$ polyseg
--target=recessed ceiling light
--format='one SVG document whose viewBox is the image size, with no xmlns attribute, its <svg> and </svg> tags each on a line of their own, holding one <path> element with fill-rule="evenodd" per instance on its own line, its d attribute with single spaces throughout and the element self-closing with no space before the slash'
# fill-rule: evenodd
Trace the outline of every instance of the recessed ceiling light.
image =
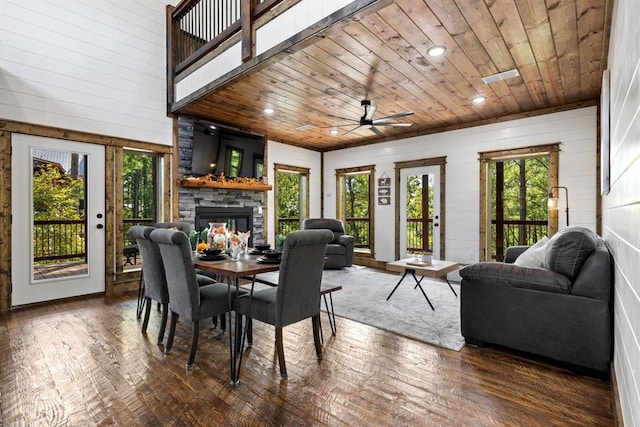
<svg viewBox="0 0 640 427">
<path fill-rule="evenodd" d="M 482 96 L 477 96 L 472 99 L 472 102 L 477 105 L 484 103 L 486 99 L 486 97 Z"/>
<path fill-rule="evenodd" d="M 218 128 L 214 125 L 210 125 L 209 127 L 211 130 L 215 130 Z"/>
<path fill-rule="evenodd" d="M 331 135 L 338 135 L 339 133 L 340 132 L 336 129 L 333 129 L 330 131 Z"/>
<path fill-rule="evenodd" d="M 437 45 L 432 47 L 427 50 L 427 54 L 430 56 L 435 57 L 443 55 L 446 51 L 446 47 L 442 45 Z"/>
<path fill-rule="evenodd" d="M 266 108 L 262 111 L 264 111 L 264 113 L 269 115 L 274 113 L 274 109 L 270 108 Z"/>
</svg>

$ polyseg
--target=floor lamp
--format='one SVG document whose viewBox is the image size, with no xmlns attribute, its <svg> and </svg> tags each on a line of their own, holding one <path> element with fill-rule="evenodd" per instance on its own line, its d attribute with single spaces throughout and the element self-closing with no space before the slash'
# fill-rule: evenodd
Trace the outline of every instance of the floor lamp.
<svg viewBox="0 0 640 427">
<path fill-rule="evenodd" d="M 553 186 L 549 188 L 548 195 L 548 206 L 549 210 L 557 210 L 559 209 L 558 205 L 559 199 L 553 196 L 553 189 L 558 189 L 556 190 L 564 189 L 565 193 L 566 205 L 566 225 L 569 226 L 569 210 L 568 195 L 568 191 L 567 187 L 561 186 Z M 560 192 L 558 190 L 558 197 Z"/>
</svg>

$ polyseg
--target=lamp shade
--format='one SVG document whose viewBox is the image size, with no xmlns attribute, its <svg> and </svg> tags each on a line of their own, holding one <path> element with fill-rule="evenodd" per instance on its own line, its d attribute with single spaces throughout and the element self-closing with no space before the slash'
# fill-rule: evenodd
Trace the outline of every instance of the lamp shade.
<svg viewBox="0 0 640 427">
<path fill-rule="evenodd" d="M 558 198 L 550 197 L 548 199 L 548 209 L 551 210 L 558 210 L 558 206 L 559 200 Z"/>
</svg>

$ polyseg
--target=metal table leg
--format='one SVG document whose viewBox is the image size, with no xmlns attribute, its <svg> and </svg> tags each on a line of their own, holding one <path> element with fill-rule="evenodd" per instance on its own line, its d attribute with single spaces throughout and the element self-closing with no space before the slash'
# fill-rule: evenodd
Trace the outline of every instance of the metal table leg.
<svg viewBox="0 0 640 427">
<path fill-rule="evenodd" d="M 388 301 L 393 294 L 396 290 L 400 284 L 404 279 L 407 274 L 410 270 L 406 269 L 405 270 L 405 271 L 401 278 L 386 299 Z"/>
</svg>

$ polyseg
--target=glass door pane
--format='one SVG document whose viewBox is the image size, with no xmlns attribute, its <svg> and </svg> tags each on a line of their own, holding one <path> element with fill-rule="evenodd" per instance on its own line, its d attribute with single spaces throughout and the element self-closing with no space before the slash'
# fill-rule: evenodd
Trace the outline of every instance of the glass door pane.
<svg viewBox="0 0 640 427">
<path fill-rule="evenodd" d="M 33 148 L 32 153 L 33 172 L 32 179 L 32 227 L 33 231 L 32 248 L 32 272 L 34 281 L 73 276 L 86 275 L 88 270 L 87 258 L 86 221 L 85 203 L 86 199 L 86 174 L 87 156 L 81 153 Z"/>
</svg>

